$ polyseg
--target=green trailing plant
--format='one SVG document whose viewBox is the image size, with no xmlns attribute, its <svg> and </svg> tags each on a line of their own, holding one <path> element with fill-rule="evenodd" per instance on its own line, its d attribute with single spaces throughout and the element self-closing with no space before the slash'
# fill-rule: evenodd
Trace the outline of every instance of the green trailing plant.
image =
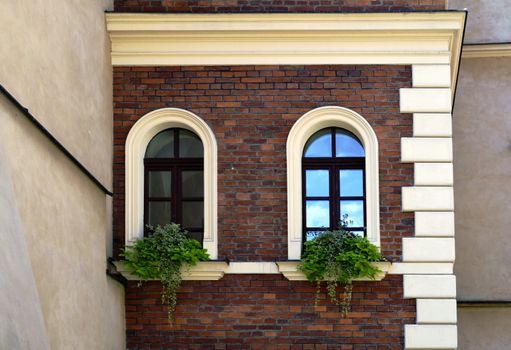
<svg viewBox="0 0 511 350">
<path fill-rule="evenodd" d="M 315 303 L 317 306 L 322 281 L 326 283 L 327 293 L 333 303 L 339 307 L 345 317 L 351 309 L 351 301 L 353 285 L 353 279 L 360 278 L 369 278 L 374 279 L 381 271 L 371 263 L 385 260 L 376 246 L 363 237 L 354 234 L 346 229 L 346 217 L 339 230 L 322 232 L 316 235 L 312 240 L 305 242 L 302 257 L 302 261 L 298 268 L 306 275 L 307 279 L 317 285 L 317 290 Z M 337 288 L 340 284 L 345 287 L 341 297 L 337 296 Z"/>
<path fill-rule="evenodd" d="M 182 267 L 188 268 L 200 261 L 208 260 L 209 256 L 206 250 L 202 248 L 200 243 L 196 240 L 189 238 L 188 233 L 180 228 L 178 224 L 171 223 L 164 226 L 150 227 L 150 234 L 142 239 L 136 241 L 133 245 L 126 248 L 121 255 L 124 259 L 124 263 L 130 270 L 144 281 L 152 279 L 160 279 L 163 287 L 162 294 L 162 303 L 168 305 L 168 318 L 172 322 L 177 300 L 177 291 L 181 284 L 182 279 L 181 270 Z"/>
</svg>

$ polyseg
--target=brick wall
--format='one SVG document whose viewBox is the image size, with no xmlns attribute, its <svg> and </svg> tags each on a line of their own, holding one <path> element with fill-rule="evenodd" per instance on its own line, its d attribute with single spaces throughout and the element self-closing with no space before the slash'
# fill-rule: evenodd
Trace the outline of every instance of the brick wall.
<svg viewBox="0 0 511 350">
<path fill-rule="evenodd" d="M 401 258 L 401 237 L 413 235 L 413 213 L 401 213 L 401 187 L 413 185 L 413 165 L 400 163 L 400 138 L 412 135 L 412 115 L 399 113 L 399 87 L 410 87 L 411 72 L 408 66 L 222 66 L 215 67 L 114 67 L 114 240 L 116 252 L 124 243 L 124 144 L 131 126 L 143 115 L 158 108 L 175 107 L 189 110 L 204 119 L 212 129 L 218 141 L 218 219 L 219 259 L 227 258 L 232 261 L 271 261 L 287 259 L 287 228 L 286 143 L 289 132 L 295 121 L 311 109 L 327 105 L 336 105 L 352 109 L 366 118 L 376 132 L 380 146 L 380 203 L 382 252 L 392 260 Z"/>
<path fill-rule="evenodd" d="M 399 113 L 399 88 L 411 86 L 411 71 L 409 66 L 226 66 L 204 67 L 114 67 L 114 219 L 115 247 L 117 252 L 124 242 L 124 143 L 131 126 L 146 113 L 162 107 L 175 107 L 189 110 L 204 119 L 212 129 L 218 141 L 218 220 L 219 258 L 234 261 L 274 261 L 287 259 L 286 148 L 287 136 L 294 122 L 309 110 L 326 105 L 336 105 L 352 109 L 366 118 L 378 135 L 380 150 L 380 204 L 382 253 L 394 261 L 401 259 L 401 238 L 413 234 L 413 213 L 401 213 L 401 187 L 413 185 L 413 165 L 400 163 L 400 138 L 412 135 L 412 115 Z M 381 282 L 358 282 L 355 287 L 354 313 L 344 320 L 335 306 L 324 300 L 317 309 L 312 308 L 315 288 L 306 282 L 287 281 L 282 275 L 226 275 L 219 281 L 185 282 L 180 294 L 175 326 L 168 326 L 164 307 L 160 305 L 160 284 L 153 281 L 140 288 L 131 282 L 126 290 L 127 338 L 130 349 L 164 348 L 211 349 L 402 349 L 404 323 L 414 323 L 416 301 L 402 300 L 402 280 L 400 276 L 389 276 Z"/>
<path fill-rule="evenodd" d="M 279 12 L 283 13 L 316 12 L 382 12 L 446 10 L 446 0 L 208 0 L 114 0 L 114 7 L 116 12 L 132 12 L 187 13 L 264 13 Z"/>
<path fill-rule="evenodd" d="M 169 324 L 165 307 L 160 304 L 161 284 L 153 282 L 137 287 L 136 282 L 130 282 L 126 290 L 127 347 L 131 350 L 150 349 L 226 349 L 296 350 L 319 349 L 366 350 L 402 350 L 404 323 L 415 323 L 415 300 L 402 300 L 402 276 L 387 276 L 382 282 L 355 282 L 351 312 L 348 318 L 343 318 L 337 307 L 324 299 L 314 308 L 315 288 L 308 282 L 289 281 L 278 275 L 226 275 L 219 281 L 186 281 L 178 294 L 178 304 L 175 314 L 175 324 Z"/>
</svg>

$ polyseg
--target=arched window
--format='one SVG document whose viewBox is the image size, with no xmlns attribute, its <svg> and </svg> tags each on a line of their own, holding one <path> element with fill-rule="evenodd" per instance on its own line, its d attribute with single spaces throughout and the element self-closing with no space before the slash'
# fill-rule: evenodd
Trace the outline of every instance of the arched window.
<svg viewBox="0 0 511 350">
<path fill-rule="evenodd" d="M 126 245 L 130 245 L 136 240 L 143 237 L 145 224 L 165 223 L 169 218 L 195 231 L 196 238 L 204 237 L 200 240 L 212 259 L 216 259 L 218 254 L 217 227 L 217 145 L 213 131 L 200 117 L 186 110 L 175 108 L 163 108 L 148 113 L 138 120 L 131 128 L 126 139 L 125 154 L 125 233 Z M 193 217 L 188 216 L 191 208 L 196 209 L 202 205 L 203 210 L 195 212 Z M 198 179 L 201 168 L 203 179 L 201 188 Z M 196 227 L 198 219 L 203 222 L 201 231 Z"/>
<path fill-rule="evenodd" d="M 289 134 L 287 141 L 288 229 L 288 260 L 300 259 L 303 242 L 317 231 L 337 228 L 343 214 L 348 214 L 350 230 L 364 235 L 375 245 L 380 246 L 379 219 L 378 142 L 376 135 L 368 122 L 359 114 L 349 109 L 335 106 L 326 106 L 309 111 L 296 121 Z"/>
<path fill-rule="evenodd" d="M 144 221 L 147 234 L 147 225 L 153 226 L 166 224 L 172 222 L 178 223 L 189 232 L 192 237 L 200 242 L 203 242 L 204 222 L 204 154 L 203 145 L 199 137 L 194 133 L 188 130 L 179 128 L 173 128 L 161 131 L 148 143 L 144 159 Z"/>
<path fill-rule="evenodd" d="M 361 235 L 365 235 L 365 158 L 365 151 L 359 139 L 352 132 L 339 128 L 331 127 L 319 130 L 309 138 L 304 148 L 302 161 L 303 201 L 303 241 L 310 240 L 320 231 L 336 229 L 341 226 L 342 220 L 352 232 Z"/>
</svg>

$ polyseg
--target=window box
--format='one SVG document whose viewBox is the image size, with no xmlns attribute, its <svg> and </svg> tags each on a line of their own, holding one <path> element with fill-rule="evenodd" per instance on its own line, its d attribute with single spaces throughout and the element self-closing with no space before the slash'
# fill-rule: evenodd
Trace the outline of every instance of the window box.
<svg viewBox="0 0 511 350">
<path fill-rule="evenodd" d="M 225 272 L 228 267 L 228 263 L 223 261 L 206 261 L 202 262 L 198 262 L 196 265 L 188 267 L 183 267 L 181 271 L 182 273 L 182 280 L 218 280 L 222 278 Z M 128 280 L 140 280 L 140 278 L 129 270 L 122 261 L 115 261 L 114 264 L 118 272 L 124 277 Z"/>
<path fill-rule="evenodd" d="M 289 280 L 303 281 L 307 280 L 306 276 L 297 268 L 301 261 L 278 261 L 277 264 L 280 272 Z M 353 279 L 356 281 L 378 281 L 382 280 L 389 271 L 391 267 L 391 262 L 376 262 L 372 264 L 379 268 L 382 272 L 373 279 L 367 278 Z"/>
</svg>

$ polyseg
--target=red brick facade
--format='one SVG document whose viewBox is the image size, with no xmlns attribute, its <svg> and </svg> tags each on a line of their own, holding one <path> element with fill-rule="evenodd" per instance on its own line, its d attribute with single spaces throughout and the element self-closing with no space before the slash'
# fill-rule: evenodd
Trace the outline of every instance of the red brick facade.
<svg viewBox="0 0 511 350">
<path fill-rule="evenodd" d="M 179 294 L 174 326 L 168 323 L 166 307 L 161 305 L 161 285 L 153 281 L 137 288 L 137 282 L 130 282 L 126 291 L 127 348 L 131 350 L 152 349 L 225 349 L 298 350 L 321 349 L 364 350 L 402 350 L 404 324 L 415 323 L 415 300 L 402 300 L 402 276 L 387 276 L 382 282 L 356 282 L 353 295 L 352 310 L 348 318 L 343 318 L 338 308 L 324 299 L 314 308 L 315 287 L 307 282 L 289 281 L 280 275 L 227 275 L 218 281 L 186 281 Z"/>
<path fill-rule="evenodd" d="M 412 135 L 412 115 L 399 113 L 399 87 L 410 87 L 411 73 L 409 66 L 221 66 L 217 67 L 114 67 L 114 226 L 116 251 L 124 244 L 124 144 L 131 126 L 143 115 L 153 110 L 165 107 L 183 108 L 197 114 L 210 125 L 218 141 L 218 219 L 219 259 L 227 258 L 231 261 L 271 261 L 287 259 L 286 144 L 288 134 L 295 121 L 308 111 L 321 106 L 332 105 L 349 108 L 361 114 L 373 127 L 379 140 L 381 241 L 383 254 L 393 260 L 401 260 L 401 237 L 413 235 L 413 213 L 401 213 L 401 187 L 413 185 L 413 165 L 400 163 L 400 138 Z"/>
<path fill-rule="evenodd" d="M 286 140 L 293 123 L 305 113 L 320 106 L 333 105 L 351 108 L 368 120 L 378 136 L 380 151 L 380 204 L 382 253 L 393 261 L 401 260 L 401 238 L 413 234 L 413 213 L 401 213 L 401 187 L 413 185 L 413 165 L 400 163 L 400 138 L 412 135 L 412 115 L 399 113 L 399 88 L 411 86 L 411 69 L 406 66 L 218 66 L 211 67 L 114 67 L 114 226 L 116 251 L 124 244 L 124 143 L 131 126 L 146 113 L 162 107 L 174 107 L 186 109 L 200 116 L 212 129 L 218 141 L 218 223 L 219 259 L 227 258 L 231 261 L 274 261 L 287 259 Z M 312 307 L 316 289 L 307 282 L 288 281 L 282 275 L 226 275 L 219 281 L 185 282 L 179 296 L 175 326 L 169 326 L 164 306 L 160 305 L 160 285 L 154 281 L 140 288 L 131 282 L 126 291 L 127 331 L 128 349 L 401 349 L 403 342 L 403 324 L 415 322 L 415 301 L 402 299 L 402 277 L 389 275 L 382 282 L 360 282 L 355 284 L 353 312 L 346 320 L 329 301 L 323 300 L 317 308 Z"/>
<path fill-rule="evenodd" d="M 331 12 L 386 12 L 409 11 L 437 11 L 446 9 L 446 0 L 114 0 L 114 7 L 116 12 L 139 12 L 172 13 L 269 13 L 273 12 L 288 13 L 303 13 L 308 12 L 312 13 Z"/>
</svg>

